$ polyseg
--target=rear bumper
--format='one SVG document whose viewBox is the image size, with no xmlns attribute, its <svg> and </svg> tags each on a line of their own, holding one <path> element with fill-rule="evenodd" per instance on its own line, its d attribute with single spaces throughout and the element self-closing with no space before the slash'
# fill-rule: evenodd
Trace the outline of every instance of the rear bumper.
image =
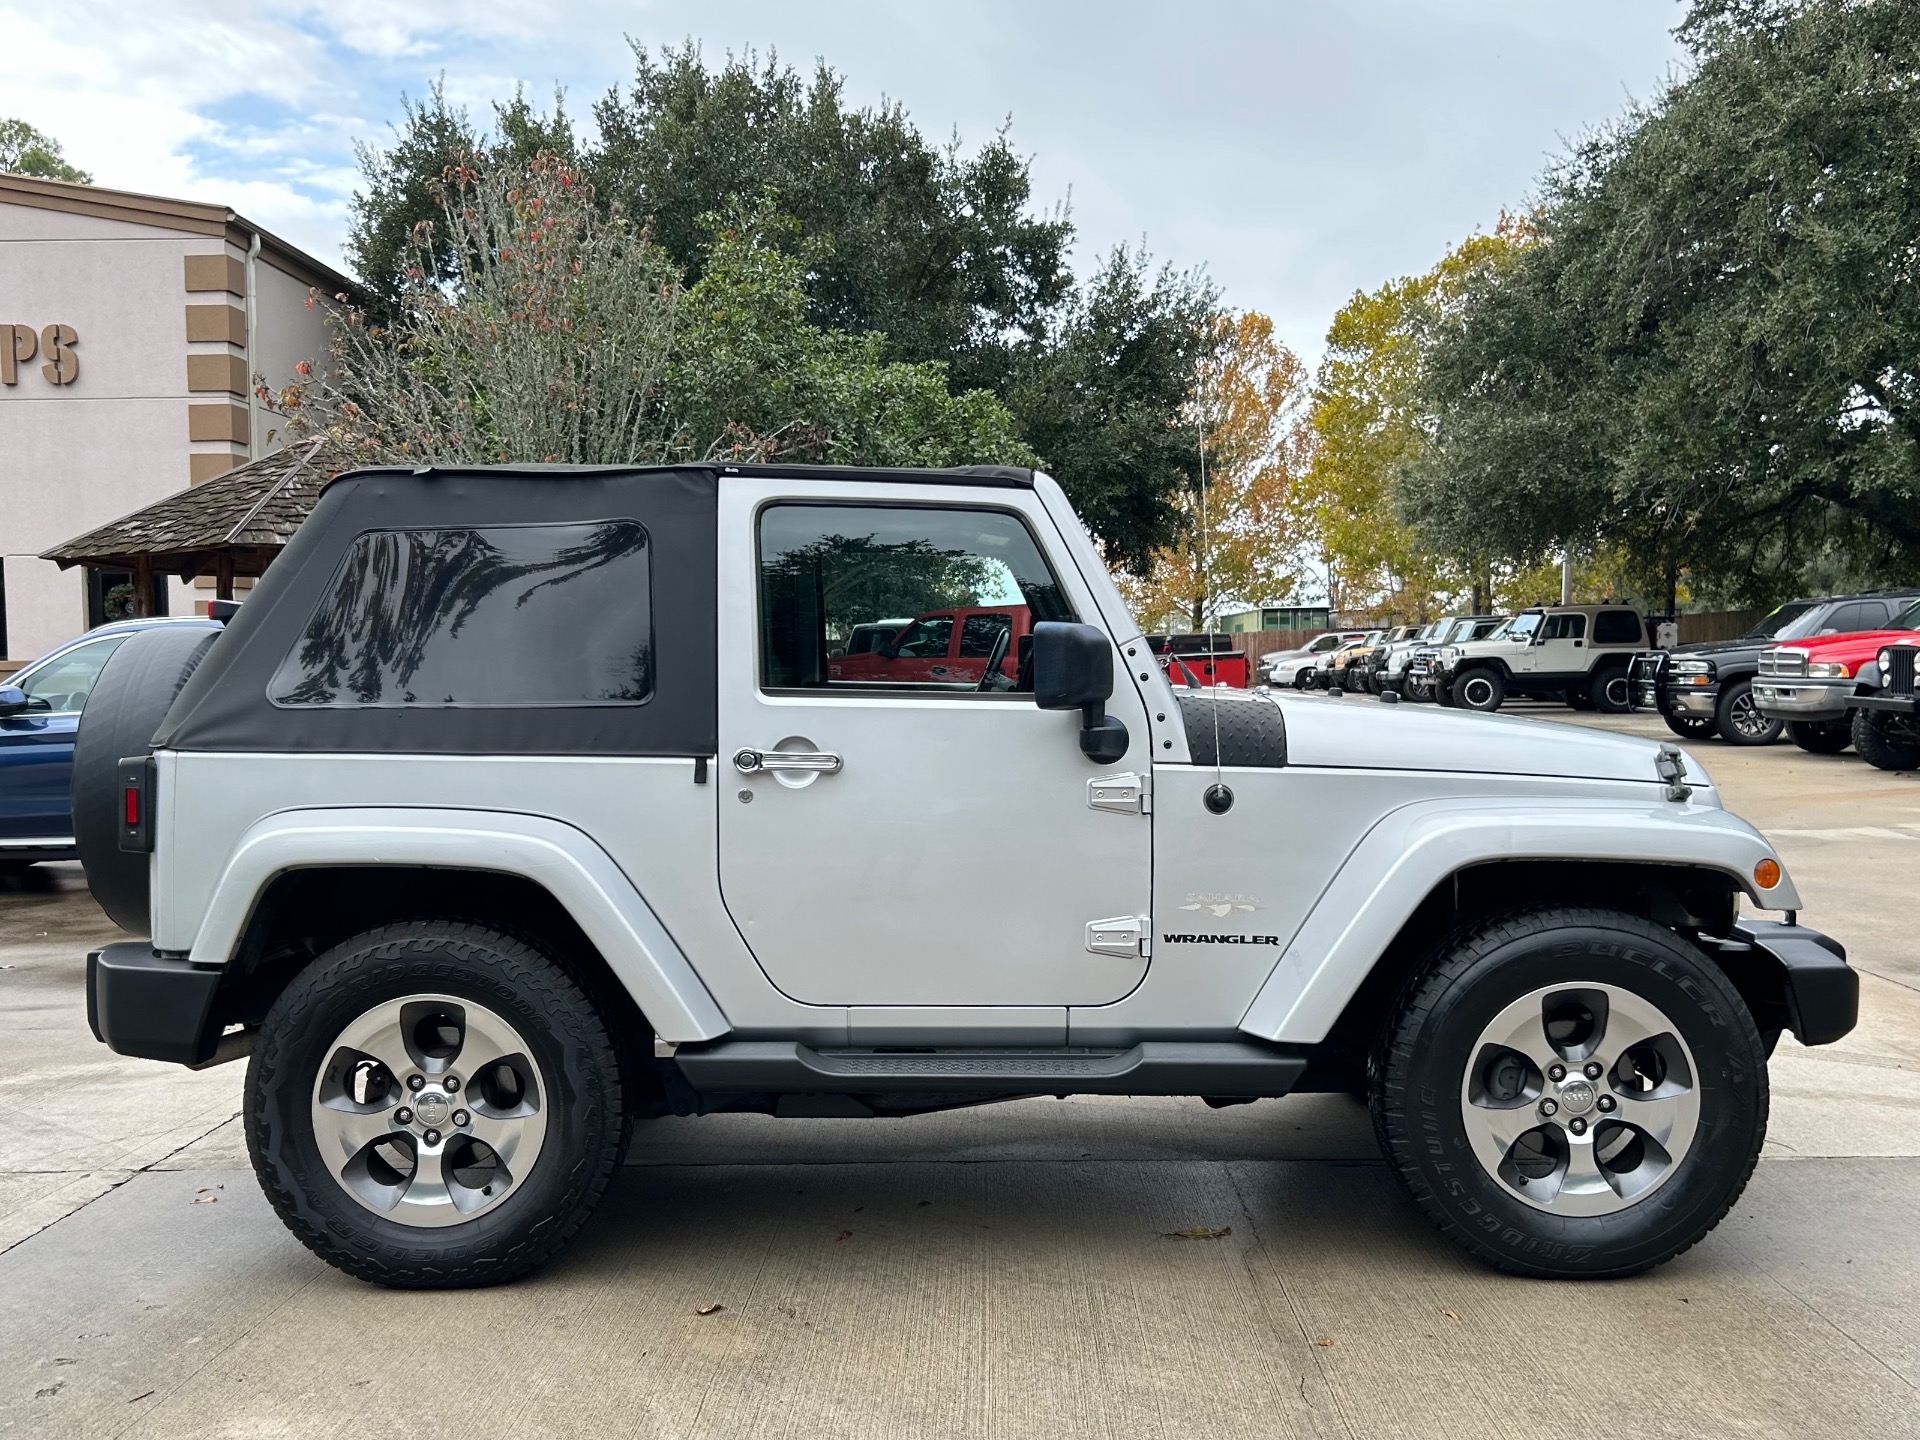
<svg viewBox="0 0 1920 1440">
<path fill-rule="evenodd" d="M 29 863 L 72 859 L 78 856 L 76 843 L 71 836 L 50 836 L 10 839 L 0 839 L 0 864 L 11 862 L 25 862 Z"/>
<path fill-rule="evenodd" d="M 1717 951 L 1722 964 L 1764 1027 L 1789 1029 L 1803 1045 L 1824 1045 L 1841 1039 L 1855 1027 L 1858 1017 L 1859 977 L 1846 962 L 1844 947 L 1837 941 L 1808 927 L 1754 918 L 1740 919 L 1727 940 L 1702 940 Z"/>
<path fill-rule="evenodd" d="M 197 1066 L 212 1059 L 220 1038 L 212 1019 L 214 997 L 224 970 L 219 967 L 195 966 L 185 959 L 157 954 L 146 941 L 115 943 L 89 953 L 87 971 L 88 1020 L 94 1035 L 116 1053 Z"/>
</svg>

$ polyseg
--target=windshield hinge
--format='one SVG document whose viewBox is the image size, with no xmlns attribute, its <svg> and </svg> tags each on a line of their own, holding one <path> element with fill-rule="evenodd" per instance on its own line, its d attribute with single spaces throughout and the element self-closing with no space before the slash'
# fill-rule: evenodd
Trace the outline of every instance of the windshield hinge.
<svg viewBox="0 0 1920 1440">
<path fill-rule="evenodd" d="M 1093 809 L 1124 814 L 1150 814 L 1152 810 L 1152 776 L 1125 772 L 1094 778 L 1088 781 L 1088 805 Z"/>
<path fill-rule="evenodd" d="M 1143 916 L 1121 916 L 1089 922 L 1086 927 L 1086 949 L 1092 953 L 1129 958 L 1150 956 L 1151 944 L 1147 918 Z"/>
</svg>

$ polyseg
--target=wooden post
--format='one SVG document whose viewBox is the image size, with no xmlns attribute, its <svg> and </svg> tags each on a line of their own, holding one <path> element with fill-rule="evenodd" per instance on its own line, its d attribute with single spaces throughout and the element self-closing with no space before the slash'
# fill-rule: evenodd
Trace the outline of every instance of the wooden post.
<svg viewBox="0 0 1920 1440">
<path fill-rule="evenodd" d="M 133 615 L 144 619 L 152 614 L 153 574 L 150 557 L 138 556 L 134 559 L 133 580 Z"/>
<path fill-rule="evenodd" d="M 231 601 L 234 597 L 234 557 L 231 549 L 222 549 L 216 557 L 216 599 Z"/>
</svg>

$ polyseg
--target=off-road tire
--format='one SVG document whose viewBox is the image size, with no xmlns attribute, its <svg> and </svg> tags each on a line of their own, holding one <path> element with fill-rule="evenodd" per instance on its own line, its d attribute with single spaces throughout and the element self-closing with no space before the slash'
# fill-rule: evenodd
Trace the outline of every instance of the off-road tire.
<svg viewBox="0 0 1920 1440">
<path fill-rule="evenodd" d="M 1475 923 L 1446 938 L 1403 990 L 1370 1064 L 1370 1104 L 1377 1136 L 1390 1167 L 1418 1206 L 1454 1244 L 1497 1269 L 1542 1278 L 1607 1278 L 1636 1274 L 1673 1258 L 1707 1235 L 1736 1202 L 1755 1166 L 1766 1131 L 1769 1099 L 1764 1042 L 1738 992 L 1717 965 L 1669 930 L 1627 913 L 1597 908 L 1549 906 L 1522 910 Z M 1594 1216 L 1559 1215 L 1526 1204 L 1484 1168 L 1468 1140 L 1460 1102 L 1467 1066 L 1486 1023 L 1506 1005 L 1538 988 L 1582 981 L 1619 986 L 1662 1009 L 1689 1046 L 1699 1071 L 1700 1119 L 1691 1147 L 1658 1190 L 1621 1210 Z"/>
<path fill-rule="evenodd" d="M 586 1221 L 624 1157 L 623 1094 L 615 1045 L 587 990 L 557 961 L 526 938 L 460 920 L 425 920 L 382 926 L 337 944 L 300 972 L 277 999 L 262 1024 L 248 1068 L 244 1105 L 246 1136 L 256 1175 L 277 1213 L 298 1238 L 326 1262 L 363 1280 L 395 1288 L 467 1288 L 511 1281 L 543 1265 Z M 504 1201 L 464 1222 L 430 1229 L 386 1219 L 352 1199 L 321 1158 L 311 1122 L 315 1084 L 336 1036 L 371 1008 L 412 994 L 443 994 L 485 1005 L 518 1029 L 539 1069 L 549 1128 L 533 1169 Z"/>
<path fill-rule="evenodd" d="M 121 801 L 118 760 L 149 755 L 153 737 L 178 695 L 221 632 L 183 625 L 138 631 L 121 642 L 102 669 L 90 693 L 76 732 L 70 783 L 70 803 L 76 846 L 92 894 L 111 920 L 131 934 L 149 934 L 149 855 L 120 849 Z"/>
<path fill-rule="evenodd" d="M 1839 754 L 1853 743 L 1852 728 L 1848 721 L 1838 720 L 1819 722 L 1797 721 L 1788 722 L 1785 731 L 1794 744 L 1808 753 L 1826 755 Z"/>
<path fill-rule="evenodd" d="M 1452 687 L 1453 703 L 1463 708 L 1490 713 L 1498 710 L 1506 699 L 1507 689 L 1504 677 L 1496 670 L 1488 666 L 1475 666 L 1462 671 L 1453 678 Z"/>
<path fill-rule="evenodd" d="M 1662 719 L 1671 732 L 1684 739 L 1699 741 L 1711 738 L 1717 734 L 1716 722 L 1710 717 L 1681 716 L 1663 712 Z"/>
<path fill-rule="evenodd" d="M 1744 715 L 1753 707 L 1751 679 L 1742 678 L 1731 682 L 1722 688 L 1715 710 L 1716 733 L 1727 743 L 1740 746 L 1755 746 L 1772 744 L 1779 739 L 1785 728 L 1785 722 L 1777 719 L 1768 720 L 1753 709 L 1752 715 L 1765 724 L 1743 724 Z"/>
<path fill-rule="evenodd" d="M 1858 709 L 1853 712 L 1851 734 L 1852 743 L 1857 753 L 1875 767 L 1883 770 L 1901 772 L 1920 769 L 1920 745 L 1903 739 L 1894 729 L 1883 712 Z"/>
<path fill-rule="evenodd" d="M 1587 684 L 1587 694 L 1591 707 L 1600 713 L 1611 714 L 1623 714 L 1629 711 L 1629 681 L 1627 671 L 1616 663 L 1597 670 Z"/>
</svg>

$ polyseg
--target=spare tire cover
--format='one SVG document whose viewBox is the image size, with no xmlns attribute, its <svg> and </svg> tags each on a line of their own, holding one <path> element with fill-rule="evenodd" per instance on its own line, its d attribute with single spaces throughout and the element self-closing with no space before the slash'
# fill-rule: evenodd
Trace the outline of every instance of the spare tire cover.
<svg viewBox="0 0 1920 1440">
<path fill-rule="evenodd" d="M 149 934 L 149 855 L 120 850 L 118 760 L 149 755 L 152 738 L 181 689 L 221 632 L 205 628 L 165 626 L 136 633 L 118 647 L 101 671 L 84 708 L 75 737 L 70 798 L 76 844 L 93 896 L 116 925 L 136 935 Z"/>
</svg>

